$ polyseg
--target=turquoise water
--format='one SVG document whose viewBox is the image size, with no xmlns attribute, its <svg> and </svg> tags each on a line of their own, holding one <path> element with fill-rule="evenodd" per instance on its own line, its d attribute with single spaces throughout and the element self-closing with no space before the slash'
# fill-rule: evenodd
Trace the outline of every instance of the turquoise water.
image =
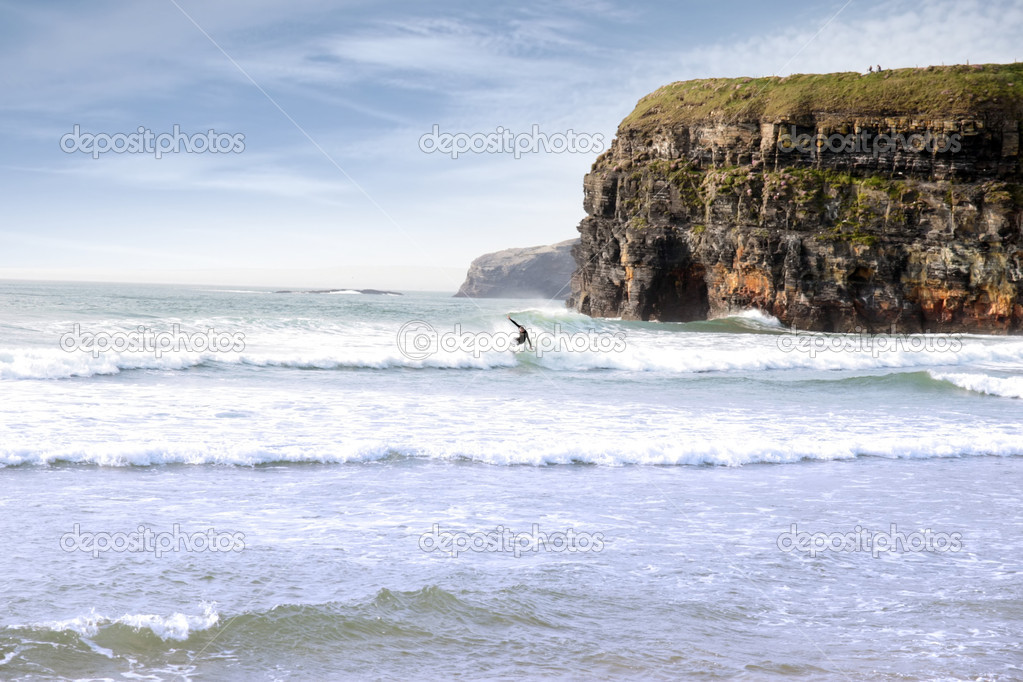
<svg viewBox="0 0 1023 682">
<path fill-rule="evenodd" d="M 436 293 L 399 296 L 280 294 L 259 290 L 142 286 L 4 283 L 0 285 L 0 509 L 7 549 L 0 561 L 0 678 L 353 679 L 517 678 L 722 679 L 1019 679 L 1022 580 L 1019 573 L 1023 340 L 991 337 L 919 338 L 893 350 L 863 347 L 861 336 L 802 337 L 753 312 L 711 322 L 666 324 L 590 320 L 543 301 L 467 301 Z M 424 354 L 401 337 L 403 328 L 499 339 L 514 332 L 506 314 L 527 325 L 534 339 L 624 340 L 615 347 L 535 353 L 442 351 L 427 338 Z M 241 344 L 223 351 L 91 352 L 61 348 L 76 324 L 81 335 L 212 331 Z M 881 551 L 843 546 L 816 552 L 785 547 L 791 527 L 817 539 L 860 532 L 957 537 L 956 545 Z M 126 537 L 143 531 L 180 538 L 175 552 L 96 550 L 95 534 Z M 536 539 L 582 537 L 570 550 Z M 217 538 L 231 548 L 213 552 L 196 536 Z"/>
</svg>

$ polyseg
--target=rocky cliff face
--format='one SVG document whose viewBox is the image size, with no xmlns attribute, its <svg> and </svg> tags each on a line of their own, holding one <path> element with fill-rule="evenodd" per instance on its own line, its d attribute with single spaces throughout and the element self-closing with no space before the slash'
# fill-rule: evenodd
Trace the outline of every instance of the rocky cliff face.
<svg viewBox="0 0 1023 682">
<path fill-rule="evenodd" d="M 579 242 L 576 238 L 552 245 L 526 248 L 515 248 L 483 255 L 474 260 L 470 266 L 466 279 L 455 296 L 478 298 L 542 298 L 562 300 L 568 297 L 570 280 L 575 267 L 572 255 L 572 247 Z"/>
<path fill-rule="evenodd" d="M 900 70 L 866 75 L 849 73 L 760 79 L 718 79 L 675 83 L 647 96 L 623 122 L 610 149 L 599 157 L 584 182 L 584 209 L 569 305 L 588 315 L 683 322 L 756 307 L 794 328 L 823 331 L 867 331 L 1020 333 L 1023 329 L 1023 178 L 1019 142 L 1023 117 L 1023 64 Z"/>
</svg>

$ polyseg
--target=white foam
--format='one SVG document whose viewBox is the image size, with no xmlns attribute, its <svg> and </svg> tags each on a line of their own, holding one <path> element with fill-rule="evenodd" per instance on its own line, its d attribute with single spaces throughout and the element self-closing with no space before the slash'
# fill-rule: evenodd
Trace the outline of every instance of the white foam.
<svg viewBox="0 0 1023 682">
<path fill-rule="evenodd" d="M 380 369 L 403 368 L 421 369 L 425 368 L 442 369 L 486 369 L 515 366 L 516 361 L 512 353 L 489 353 L 476 356 L 469 353 L 436 353 L 423 358 L 409 358 L 394 350 L 383 348 L 365 348 L 344 352 L 325 352 L 317 354 L 242 354 L 231 360 L 255 366 L 306 369 Z"/>
<path fill-rule="evenodd" d="M 1005 377 L 994 377 L 983 374 L 967 373 L 938 373 L 930 371 L 930 377 L 940 381 L 945 381 L 966 390 L 978 393 L 1002 397 L 1017 398 L 1023 398 L 1023 376 Z"/>
<path fill-rule="evenodd" d="M 335 336 L 320 340 L 306 339 L 303 346 L 282 342 L 277 348 L 261 352 L 247 352 L 237 356 L 208 358 L 212 362 L 239 362 L 261 366 L 332 369 L 341 368 L 389 369 L 394 368 L 476 369 L 490 370 L 511 367 L 524 362 L 546 370 L 564 371 L 617 370 L 636 372 L 696 373 L 711 372 L 742 372 L 796 369 L 815 370 L 863 370 L 944 367 L 981 363 L 1023 365 L 1023 341 L 1002 339 L 964 340 L 958 351 L 943 350 L 948 344 L 932 344 L 921 336 L 891 350 L 869 351 L 829 350 L 806 352 L 799 349 L 797 335 L 763 335 L 724 333 L 681 333 L 654 327 L 648 329 L 624 329 L 623 350 L 571 350 L 570 341 L 565 341 L 550 350 L 539 347 L 536 353 L 485 352 L 476 354 L 465 352 L 436 352 L 424 358 L 409 358 L 399 353 L 392 334 L 382 338 L 371 335 L 361 339 L 359 345 L 341 345 Z M 757 311 L 747 311 L 742 318 L 763 326 L 776 326 L 777 321 Z M 852 347 L 861 342 L 855 335 L 844 337 L 809 337 L 814 338 L 835 338 Z M 588 330 L 578 330 L 571 336 L 565 328 L 567 338 L 585 340 Z M 529 325 L 535 333 L 550 332 L 542 325 Z M 602 331 L 612 340 L 615 328 L 611 326 Z M 919 344 L 924 350 L 910 350 L 913 343 Z M 504 332 L 503 326 L 497 326 L 491 334 Z M 552 333 L 549 338 L 558 344 L 558 336 Z M 579 316 L 568 311 L 563 317 Z"/>
<path fill-rule="evenodd" d="M 529 315 L 533 315 L 556 320 L 577 320 L 584 321 L 590 324 L 600 322 L 613 321 L 620 318 L 594 318 L 561 305 L 552 305 L 548 304 L 537 307 L 526 308 L 521 310 L 511 311 L 508 314 L 512 316 L 518 315 L 524 317 Z"/>
<path fill-rule="evenodd" d="M 82 352 L 67 352 L 57 349 L 16 349 L 12 350 L 0 350 L 0 380 L 23 379 L 59 379 L 116 374 L 123 370 L 146 369 L 178 370 L 196 366 L 210 358 L 212 354 L 186 353 L 167 353 L 158 358 L 154 354 L 136 353 L 106 353 L 95 355 Z"/>
<path fill-rule="evenodd" d="M 557 352 L 545 354 L 537 362 L 543 367 L 556 370 L 581 370 L 604 369 L 651 372 L 690 373 L 715 372 L 742 372 L 799 369 L 812 370 L 863 370 L 939 367 L 983 363 L 1006 364 L 1017 366 L 1023 363 L 1023 342 L 965 345 L 958 352 L 926 351 L 916 352 L 899 350 L 880 352 L 875 356 L 870 352 L 825 351 L 812 354 L 795 350 L 787 352 L 778 347 L 778 340 L 784 336 L 720 334 L 665 335 L 661 338 L 627 337 L 623 352 Z"/>
<path fill-rule="evenodd" d="M 203 614 L 195 615 L 188 615 L 180 613 L 174 613 L 168 616 L 162 616 L 151 614 L 126 614 L 117 618 L 111 618 L 98 614 L 94 610 L 87 615 L 61 621 L 33 624 L 32 628 L 56 631 L 72 631 L 84 637 L 94 637 L 102 628 L 117 624 L 133 627 L 136 631 L 148 630 L 164 641 L 185 641 L 194 632 L 204 631 L 215 625 L 219 620 L 219 615 L 215 609 L 215 604 L 202 603 Z"/>
<path fill-rule="evenodd" d="M 423 444 L 377 442 L 342 445 L 318 444 L 272 448 L 251 444 L 242 446 L 211 443 L 201 446 L 119 444 L 116 448 L 97 444 L 67 450 L 23 448 L 19 453 L 0 449 L 0 466 L 75 463 L 110 467 L 167 465 L 172 464 L 249 466 L 284 463 L 313 463 L 328 464 L 376 461 L 395 456 L 438 461 L 468 460 L 497 466 L 570 464 L 579 463 L 607 466 L 640 465 L 702 465 L 739 466 L 761 463 L 791 463 L 807 460 L 821 461 L 851 459 L 864 456 L 897 459 L 922 459 L 973 456 L 1023 456 L 1023 442 L 1013 433 L 987 433 L 977 430 L 955 437 L 909 434 L 883 437 L 867 435 L 834 434 L 829 438 L 809 434 L 798 437 L 754 434 L 645 439 L 633 433 L 619 437 L 563 438 L 560 444 L 537 443 L 528 448 L 516 448 L 506 441 L 467 443 L 431 441 Z"/>
<path fill-rule="evenodd" d="M 0 448 L 0 466 L 49 465 L 61 463 L 84 464 L 108 467 L 150 466 L 179 464 L 253 466 L 271 463 L 336 463 L 376 461 L 393 454 L 394 449 L 388 445 L 376 442 L 357 440 L 344 444 L 326 444 L 313 448 L 303 445 L 273 447 L 254 442 L 226 442 L 178 443 L 167 441 L 154 441 L 119 443 L 103 442 L 84 442 L 61 446 L 35 447 L 27 445 Z"/>
<path fill-rule="evenodd" d="M 762 326 L 774 328 L 784 328 L 784 325 L 777 318 L 757 309 L 750 309 L 735 313 L 731 313 L 727 315 L 712 319 L 733 319 L 752 322 Z"/>
<path fill-rule="evenodd" d="M 53 379 L 107 375 L 135 369 L 182 370 L 205 364 L 235 364 L 306 369 L 502 369 L 526 363 L 551 371 L 621 370 L 635 372 L 698 373 L 703 372 L 747 372 L 794 369 L 817 370 L 871 370 L 891 368 L 946 368 L 976 364 L 1023 367 L 1023 343 L 1017 339 L 991 338 L 957 340 L 954 353 L 945 337 L 909 337 L 873 353 L 854 335 L 744 334 L 682 331 L 662 326 L 631 327 L 592 321 L 570 311 L 542 310 L 543 314 L 558 313 L 561 333 L 553 332 L 554 323 L 529 325 L 537 337 L 538 353 L 485 352 L 481 353 L 438 351 L 424 357 L 406 357 L 398 348 L 394 328 L 385 325 L 323 326 L 314 320 L 294 319 L 280 325 L 263 325 L 246 336 L 246 349 L 240 353 L 166 353 L 159 357 L 144 353 L 105 353 L 97 355 L 40 347 L 0 348 L 0 380 Z M 592 335 L 597 329 L 611 341 L 601 350 L 572 350 L 570 342 Z M 737 317 L 762 327 L 775 327 L 777 321 L 757 311 L 747 311 Z M 541 332 L 556 345 L 551 349 L 538 343 Z M 502 325 L 496 325 L 489 334 L 512 333 Z"/>
<path fill-rule="evenodd" d="M 969 456 L 1023 456 L 1023 445 L 1017 437 L 1002 434 L 997 436 L 948 439 L 942 438 L 899 437 L 879 438 L 868 437 L 822 440 L 807 438 L 792 439 L 748 438 L 687 439 L 683 442 L 647 442 L 637 439 L 609 444 L 603 439 L 580 443 L 561 449 L 535 450 L 526 452 L 504 449 L 478 455 L 471 459 L 494 465 L 544 465 L 579 463 L 609 466 L 636 465 L 700 465 L 739 466 L 762 463 L 791 463 L 807 460 L 839 460 L 867 456 L 894 459 L 924 459 Z"/>
</svg>

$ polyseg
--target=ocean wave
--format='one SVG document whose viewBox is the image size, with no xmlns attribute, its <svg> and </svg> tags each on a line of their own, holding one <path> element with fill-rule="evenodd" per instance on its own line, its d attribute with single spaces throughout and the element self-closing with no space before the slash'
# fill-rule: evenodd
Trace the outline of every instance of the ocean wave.
<svg viewBox="0 0 1023 682">
<path fill-rule="evenodd" d="M 788 330 L 777 318 L 758 310 L 752 309 L 735 313 L 716 318 L 683 323 L 682 328 L 688 331 L 733 333 L 756 332 L 780 333 Z"/>
<path fill-rule="evenodd" d="M 113 618 L 98 614 L 94 611 L 86 615 L 66 620 L 31 624 L 26 628 L 37 631 L 72 632 L 82 637 L 92 638 L 105 631 L 121 626 L 137 632 L 147 632 L 164 641 L 185 641 L 195 633 L 207 630 L 219 622 L 220 617 L 212 603 L 201 603 L 202 613 L 195 615 L 176 613 L 165 616 L 150 614 L 127 614 Z M 7 629 L 16 629 L 18 626 L 7 626 Z"/>
<path fill-rule="evenodd" d="M 663 339 L 656 345 L 657 339 L 626 339 L 626 349 L 622 352 L 553 352 L 538 358 L 525 354 L 524 359 L 551 370 L 620 370 L 640 372 L 694 373 L 717 372 L 750 372 L 779 370 L 858 371 L 944 367 L 983 363 L 1006 364 L 1017 366 L 1023 364 L 1023 343 L 1018 342 L 991 344 L 978 343 L 964 346 L 956 352 L 896 350 L 874 354 L 869 351 L 855 352 L 842 350 L 808 353 L 795 350 L 784 351 L 776 343 L 736 344 L 731 346 L 721 343 L 710 344 L 701 339 L 690 341 L 684 334 Z"/>
<path fill-rule="evenodd" d="M 959 388 L 972 392 L 1000 397 L 1017 398 L 1023 398 L 1023 377 L 1019 376 L 1007 377 L 994 377 L 983 374 L 969 373 L 937 373 L 932 371 L 928 373 L 933 379 L 951 384 Z"/>
<path fill-rule="evenodd" d="M 167 353 L 160 357 L 139 353 L 108 353 L 95 356 L 80 352 L 71 353 L 54 349 L 15 349 L 11 350 L 0 350 L 0 380 L 37 379 L 62 379 L 116 374 L 124 370 L 150 369 L 155 370 L 180 370 L 195 367 L 205 362 L 212 354 Z"/>
<path fill-rule="evenodd" d="M 749 320 L 766 326 L 783 327 L 782 323 L 777 318 L 757 309 L 751 309 L 731 314 L 718 319 L 736 319 Z"/>
<path fill-rule="evenodd" d="M 36 348 L 0 349 L 0 380 L 57 379 L 115 374 L 132 370 L 185 370 L 209 365 L 331 370 L 453 369 L 474 370 L 497 370 L 524 366 L 546 371 L 608 371 L 686 373 L 771 371 L 775 370 L 860 371 L 942 368 L 980 364 L 1023 367 L 1023 341 L 999 339 L 967 340 L 955 351 L 920 344 L 926 349 L 858 350 L 857 337 L 836 338 L 835 349 L 806 350 L 787 333 L 753 316 L 696 323 L 704 326 L 701 334 L 657 329 L 591 325 L 581 320 L 562 323 L 563 334 L 550 334 L 536 338 L 536 352 L 446 352 L 442 350 L 410 358 L 400 352 L 393 336 L 370 337 L 355 345 L 335 336 L 288 339 L 265 350 L 255 344 L 241 353 L 166 353 L 159 357 L 142 353 L 106 353 L 95 356 L 88 353 Z M 760 334 L 712 334 L 707 325 L 730 325 L 755 324 Z M 838 342 L 848 342 L 850 350 L 841 348 Z M 607 341 L 603 349 L 595 340 Z M 1013 390 L 1004 386 L 993 391 Z"/>
<path fill-rule="evenodd" d="M 381 638 L 381 644 L 386 646 L 386 635 L 406 636 L 417 632 L 406 620 L 410 617 L 457 614 L 461 617 L 493 619 L 492 608 L 473 603 L 435 585 L 429 585 L 417 590 L 402 591 L 383 588 L 349 603 L 333 602 L 314 604 L 283 604 L 243 611 L 222 618 L 213 603 L 200 603 L 201 613 L 194 615 L 175 613 L 164 616 L 149 614 L 126 614 L 119 617 L 109 617 L 93 612 L 72 619 L 7 626 L 0 629 L 0 640 L 13 637 L 24 642 L 37 640 L 42 633 L 65 636 L 57 639 L 47 638 L 53 646 L 67 646 L 80 649 L 82 644 L 108 659 L 140 647 L 139 635 L 159 638 L 165 649 L 193 651 L 201 646 L 204 651 L 211 643 L 209 636 L 197 637 L 200 633 L 208 631 L 223 620 L 232 625 L 227 641 L 238 633 L 248 633 L 253 641 L 301 641 L 307 646 L 337 647 L 339 637 L 365 642 L 368 634 Z M 155 642 L 146 642 L 145 647 L 161 646 Z"/>
<path fill-rule="evenodd" d="M 313 449 L 305 446 L 285 447 L 270 447 L 256 443 L 204 444 L 183 444 L 156 442 L 136 443 L 107 443 L 82 443 L 59 447 L 36 448 L 31 446 L 0 447 L 0 468 L 14 466 L 75 464 L 108 467 L 139 467 L 169 465 L 208 465 L 257 466 L 271 464 L 331 464 L 375 461 L 398 455 L 397 450 L 385 444 L 359 442 L 346 445 L 328 445 Z M 405 450 L 414 455 L 417 451 Z"/>
<path fill-rule="evenodd" d="M 186 370 L 206 365 L 243 365 L 257 367 L 320 370 L 363 369 L 492 369 L 514 367 L 521 362 L 514 353 L 490 353 L 475 355 L 468 353 L 447 353 L 411 358 L 404 356 L 395 348 L 363 348 L 357 350 L 325 352 L 308 351 L 300 352 L 228 353 L 165 353 L 159 357 L 142 353 L 106 353 L 96 356 L 86 353 L 69 353 L 58 350 L 23 349 L 0 351 L 0 380 L 50 380 L 112 375 L 132 370 Z"/>
<path fill-rule="evenodd" d="M 243 354 L 234 359 L 221 361 L 263 367 L 275 367 L 297 369 L 490 369 L 513 367 L 517 365 L 516 356 L 510 353 L 490 353 L 477 356 L 468 353 L 436 354 L 423 358 L 409 358 L 395 351 L 379 349 L 366 349 L 347 353 L 324 354 L 304 356 L 300 355 L 280 356 L 269 354 Z"/>
<path fill-rule="evenodd" d="M 596 323 L 614 321 L 608 318 L 594 318 L 566 307 L 553 305 L 546 305 L 538 307 L 533 307 L 509 311 L 508 315 L 521 322 L 530 322 L 534 324 L 562 322 L 567 321 L 578 321 L 587 323 L 591 326 Z M 502 325 L 506 320 L 501 320 Z M 486 319 L 492 319 L 488 315 Z"/>
<path fill-rule="evenodd" d="M 788 464 L 806 461 L 824 461 L 874 457 L 892 459 L 920 459 L 983 456 L 1023 456 L 1023 442 L 1016 433 L 973 433 L 956 436 L 911 434 L 884 437 L 844 434 L 825 439 L 811 435 L 795 437 L 689 437 L 671 440 L 647 440 L 631 435 L 616 440 L 608 438 L 576 439 L 570 444 L 548 444 L 516 449 L 504 441 L 462 447 L 457 444 L 361 442 L 344 445 L 332 444 L 270 447 L 253 443 L 188 445 L 162 444 L 83 444 L 59 448 L 26 446 L 0 449 L 0 467 L 17 466 L 85 465 L 109 467 L 184 465 L 254 466 L 308 464 L 369 464 L 394 460 L 465 461 L 496 466 L 596 465 L 613 467 L 635 465 L 672 466 L 741 466 L 753 464 Z"/>
</svg>

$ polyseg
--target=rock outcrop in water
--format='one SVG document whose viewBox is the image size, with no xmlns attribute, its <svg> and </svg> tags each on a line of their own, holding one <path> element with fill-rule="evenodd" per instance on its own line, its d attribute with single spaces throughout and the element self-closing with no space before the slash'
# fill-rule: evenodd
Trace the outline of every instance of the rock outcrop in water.
<svg viewBox="0 0 1023 682">
<path fill-rule="evenodd" d="M 580 240 L 572 239 L 552 245 L 524 248 L 513 248 L 483 255 L 475 259 L 470 266 L 466 279 L 455 296 L 478 298 L 544 298 L 562 300 L 568 297 L 570 281 L 575 267 L 571 248 Z"/>
<path fill-rule="evenodd" d="M 1019 143 L 1023 118 L 1023 64 L 904 69 L 864 75 L 851 73 L 689 81 L 671 84 L 643 98 L 620 126 L 612 146 L 599 157 L 584 182 L 584 209 L 569 305 L 591 316 L 686 322 L 756 307 L 794 328 L 823 331 L 862 331 L 1020 333 L 1023 329 L 1023 189 Z"/>
</svg>

